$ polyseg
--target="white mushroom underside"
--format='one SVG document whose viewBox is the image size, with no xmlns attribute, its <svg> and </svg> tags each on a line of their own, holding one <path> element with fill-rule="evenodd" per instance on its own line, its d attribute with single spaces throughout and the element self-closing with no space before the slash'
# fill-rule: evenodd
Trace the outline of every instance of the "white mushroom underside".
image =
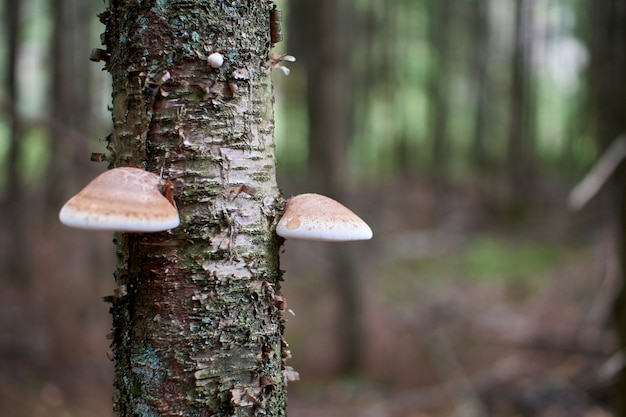
<svg viewBox="0 0 626 417">
<path fill-rule="evenodd" d="M 367 230 L 361 225 L 347 228 L 341 227 L 329 227 L 323 230 L 319 229 L 319 225 L 301 225 L 296 229 L 290 230 L 285 225 L 278 224 L 275 232 L 280 236 L 287 238 L 320 241 L 343 241 L 364 240 L 368 240 L 372 238 L 372 230 Z"/>
<path fill-rule="evenodd" d="M 161 194 L 159 187 L 160 179 L 158 175 L 137 168 L 123 167 L 107 171 L 96 178 L 62 207 L 59 214 L 60 221 L 67 226 L 92 230 L 126 231 L 131 232 L 153 232 L 171 229 L 179 225 L 179 218 L 177 209 Z"/>
<path fill-rule="evenodd" d="M 358 216 L 339 202 L 322 195 L 309 193 L 295 196 L 288 200 L 282 217 L 276 226 L 276 233 L 280 236 L 286 238 L 321 241 L 344 241 L 367 240 L 371 239 L 373 235 L 371 228 Z"/>
<path fill-rule="evenodd" d="M 115 231 L 140 232 L 154 232 L 172 229 L 179 225 L 179 218 L 175 213 L 171 216 L 159 219 L 149 218 L 139 214 L 135 215 L 127 213 L 114 213 L 106 214 L 80 211 L 76 210 L 71 207 L 64 207 L 59 214 L 60 221 L 67 226 L 84 229 L 92 230 Z"/>
</svg>

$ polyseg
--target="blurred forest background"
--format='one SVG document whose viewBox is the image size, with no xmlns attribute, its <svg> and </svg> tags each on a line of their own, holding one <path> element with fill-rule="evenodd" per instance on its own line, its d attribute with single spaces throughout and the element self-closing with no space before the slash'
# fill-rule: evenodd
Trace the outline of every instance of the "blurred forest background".
<svg viewBox="0 0 626 417">
<path fill-rule="evenodd" d="M 281 1 L 284 40 L 275 51 L 295 55 L 289 76 L 274 70 L 278 179 L 285 196 L 316 191 L 339 199 L 360 214 L 375 229 L 373 241 L 345 244 L 288 241 L 281 257 L 286 274 L 283 290 L 295 315 L 287 314 L 287 337 L 301 381 L 290 384 L 290 416 L 612 416 L 616 397 L 624 396 L 626 382 L 617 380 L 623 367 L 624 307 L 616 307 L 623 277 L 626 170 L 619 168 L 600 194 L 575 213 L 567 209 L 567 196 L 601 154 L 626 128 L 626 6 L 621 0 L 355 0 Z M 111 417 L 112 365 L 107 356 L 110 317 L 102 297 L 113 291 L 114 256 L 111 233 L 88 233 L 59 226 L 56 215 L 66 199 L 107 166 L 89 161 L 91 153 L 105 153 L 105 138 L 110 132 L 110 75 L 88 59 L 104 29 L 97 18 L 105 3 L 81 0 L 5 0 L 0 37 L 0 209 L 0 416 Z"/>
</svg>

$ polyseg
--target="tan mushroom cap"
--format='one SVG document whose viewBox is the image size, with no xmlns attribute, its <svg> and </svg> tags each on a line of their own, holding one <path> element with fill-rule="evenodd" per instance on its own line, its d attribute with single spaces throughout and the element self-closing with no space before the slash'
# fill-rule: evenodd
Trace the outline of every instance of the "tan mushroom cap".
<svg viewBox="0 0 626 417">
<path fill-rule="evenodd" d="M 161 178 L 157 175 L 138 168 L 123 167 L 109 170 L 98 176 L 63 206 L 60 211 L 59 218 L 62 223 L 68 226 L 85 229 L 139 232 L 152 232 L 168 230 L 179 225 L 179 218 L 177 209 L 164 197 L 160 190 Z"/>
<path fill-rule="evenodd" d="M 358 216 L 340 203 L 330 198 L 317 194 L 303 194 L 292 197 L 287 201 L 283 215 L 276 227 L 276 233 L 280 236 L 287 238 L 322 241 L 339 241 L 370 240 L 373 235 L 371 228 Z"/>
</svg>

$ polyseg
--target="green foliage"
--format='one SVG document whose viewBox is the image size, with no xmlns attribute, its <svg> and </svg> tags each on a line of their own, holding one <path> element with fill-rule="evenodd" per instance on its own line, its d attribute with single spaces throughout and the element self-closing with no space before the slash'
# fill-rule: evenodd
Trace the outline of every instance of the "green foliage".
<svg viewBox="0 0 626 417">
<path fill-rule="evenodd" d="M 376 179 L 395 175 L 408 166 L 412 173 L 427 173 L 432 167 L 432 143 L 429 108 L 432 103 L 429 90 L 429 77 L 440 72 L 435 56 L 437 51 L 429 38 L 428 26 L 437 23 L 431 15 L 426 0 L 406 0 L 388 4 L 369 1 L 353 1 L 345 7 L 352 25 L 344 38 L 350 96 L 346 98 L 351 110 L 351 136 L 348 141 L 349 171 L 357 178 Z M 584 77 L 586 49 L 581 40 L 581 2 L 538 2 L 534 15 L 532 79 L 536 160 L 541 168 L 547 168 L 556 172 L 579 175 L 595 158 L 595 146 L 585 125 L 584 108 Z M 473 43 L 472 7 L 460 2 L 452 3 L 451 21 L 448 26 L 450 39 L 445 83 L 449 110 L 446 120 L 448 135 L 448 165 L 452 175 L 465 175 L 474 168 L 472 154 L 477 117 L 476 94 L 484 94 L 487 100 L 483 137 L 486 159 L 497 169 L 506 169 L 511 71 L 511 16 L 513 3 L 490 2 L 489 41 L 486 47 L 487 82 L 480 90 L 471 66 L 477 52 Z M 277 159 L 280 169 L 292 172 L 305 172 L 308 155 L 308 122 L 306 106 L 306 65 L 300 61 L 286 64 L 292 71 L 288 78 L 275 70 Z M 50 15 L 41 12 L 45 1 L 28 2 L 20 52 L 24 68 L 20 75 L 20 102 L 21 118 L 49 121 L 49 109 L 45 106 L 50 80 L 49 49 L 51 22 Z M 50 156 L 42 132 L 26 127 L 24 145 L 27 149 L 20 158 L 24 178 L 37 179 Z M 288 0 L 277 2 L 286 14 L 284 28 L 286 42 L 277 44 L 276 51 L 294 53 L 289 50 L 288 18 L 290 10 Z M 0 128 L 0 165 L 6 166 L 8 132 L 3 124 Z M 5 72 L 6 54 L 0 55 L 0 71 Z M 103 111 L 97 124 L 103 125 L 110 115 Z M 109 92 L 96 89 L 95 94 L 108 98 Z M 96 66 L 85 61 L 82 65 L 91 70 Z M 159 1 L 155 7 L 165 7 L 167 1 Z M 172 25 L 181 25 L 189 22 L 173 21 Z"/>
<path fill-rule="evenodd" d="M 480 90 L 472 64 L 476 54 L 472 8 L 464 3 L 450 2 L 452 20 L 446 23 L 450 38 L 445 75 L 434 57 L 437 51 L 429 38 L 428 26 L 440 24 L 430 15 L 426 0 L 409 0 L 383 6 L 377 2 L 354 1 L 349 8 L 350 18 L 355 24 L 346 41 L 348 54 L 352 119 L 352 134 L 349 141 L 350 170 L 358 177 L 375 178 L 397 174 L 402 168 L 401 159 L 406 158 L 414 173 L 422 173 L 431 166 L 433 137 L 428 127 L 431 122 L 429 76 L 444 77 L 448 114 L 445 121 L 447 128 L 447 162 L 450 172 L 464 175 L 473 169 L 472 155 L 477 118 L 477 96 L 485 94 L 486 102 L 482 139 L 487 160 L 495 167 L 506 168 L 510 113 L 512 23 L 513 3 L 491 2 L 488 14 L 489 36 L 485 49 L 486 81 Z M 581 172 L 594 158 L 594 145 L 587 132 L 582 114 L 585 46 L 577 36 L 577 9 L 581 6 L 575 2 L 541 2 L 533 10 L 532 56 L 529 76 L 531 108 L 530 132 L 534 132 L 534 150 L 538 168 L 549 168 L 568 174 Z M 299 77 L 298 81 L 278 84 L 277 128 L 279 164 L 290 169 L 301 169 L 306 162 L 307 146 L 306 109 L 302 98 L 306 96 L 303 67 L 293 66 L 291 77 Z M 288 94 L 281 94 L 282 87 L 289 88 Z"/>
</svg>

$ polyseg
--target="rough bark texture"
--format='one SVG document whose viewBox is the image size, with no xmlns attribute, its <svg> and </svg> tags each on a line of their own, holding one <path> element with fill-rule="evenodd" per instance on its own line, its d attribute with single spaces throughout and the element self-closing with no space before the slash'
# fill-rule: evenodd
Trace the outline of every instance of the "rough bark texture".
<svg viewBox="0 0 626 417">
<path fill-rule="evenodd" d="M 214 416 L 285 415 L 284 360 L 288 353 L 282 334 L 278 241 L 274 233 L 274 220 L 279 203 L 279 193 L 275 181 L 273 103 L 270 74 L 270 13 L 274 3 L 263 0 L 240 2 L 217 1 L 111 0 L 109 9 L 100 16 L 106 25 L 105 42 L 109 56 L 106 67 L 112 75 L 114 132 L 109 138 L 112 166 L 142 166 L 172 181 L 182 225 L 168 232 L 152 234 L 116 234 L 118 266 L 115 275 L 118 288 L 111 298 L 113 319 L 112 352 L 115 363 L 115 412 L 121 416 Z M 205 58 L 215 50 L 223 54 L 226 62 L 219 68 L 210 68 Z"/>
</svg>

